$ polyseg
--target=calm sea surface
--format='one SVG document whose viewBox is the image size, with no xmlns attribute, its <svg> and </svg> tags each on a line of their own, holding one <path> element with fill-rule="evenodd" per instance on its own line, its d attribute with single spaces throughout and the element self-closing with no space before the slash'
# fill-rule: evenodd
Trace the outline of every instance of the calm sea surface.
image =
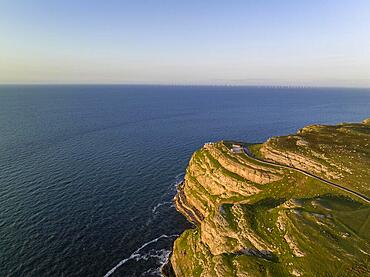
<svg viewBox="0 0 370 277">
<path fill-rule="evenodd" d="M 243 87 L 177 87 L 155 86 L 0 86 L 0 276 L 136 276 L 158 276 L 158 269 L 168 255 L 173 241 L 189 224 L 176 211 L 171 202 L 191 154 L 206 142 L 224 139 L 233 139 L 254 142 L 263 141 L 271 136 L 291 133 L 308 124 L 317 123 L 336 123 L 344 121 L 359 121 L 370 116 L 370 90 L 346 89 L 278 89 Z"/>
</svg>

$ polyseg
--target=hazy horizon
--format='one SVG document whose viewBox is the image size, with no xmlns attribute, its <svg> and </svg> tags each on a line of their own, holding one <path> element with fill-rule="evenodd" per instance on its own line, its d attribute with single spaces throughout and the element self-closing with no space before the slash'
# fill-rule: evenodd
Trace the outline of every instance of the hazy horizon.
<svg viewBox="0 0 370 277">
<path fill-rule="evenodd" d="M 320 86 L 310 85 L 282 85 L 268 84 L 264 85 L 244 84 L 226 84 L 219 83 L 215 84 L 179 83 L 140 83 L 101 83 L 97 82 L 83 83 L 72 83 L 68 82 L 52 83 L 30 82 L 26 83 L 20 82 L 22 83 L 7 83 L 3 82 L 5 83 L 0 83 L 0 86 L 51 86 L 147 86 L 180 87 L 234 87 L 257 88 L 267 88 L 278 89 L 282 88 L 293 89 L 295 88 L 300 89 L 348 89 L 369 90 L 370 86 L 348 86 L 324 85 Z"/>
<path fill-rule="evenodd" d="M 259 1 L 188 1 L 184 2 L 162 1 L 108 1 L 103 3 L 99 1 L 68 1 L 58 2 L 37 0 L 32 2 L 20 1 L 1 1 L 0 31 L 3 37 L 0 46 L 0 84 L 71 84 L 204 85 L 337 87 L 350 87 L 369 88 L 370 82 L 370 2 L 365 0 L 353 1 Z"/>
</svg>

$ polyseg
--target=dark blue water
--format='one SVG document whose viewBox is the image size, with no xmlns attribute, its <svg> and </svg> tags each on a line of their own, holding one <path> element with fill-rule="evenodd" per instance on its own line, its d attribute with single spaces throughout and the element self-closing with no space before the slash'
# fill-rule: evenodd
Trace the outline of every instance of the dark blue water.
<svg viewBox="0 0 370 277">
<path fill-rule="evenodd" d="M 175 87 L 153 86 L 0 86 L 0 276 L 103 276 L 110 273 L 114 276 L 158 276 L 158 268 L 167 256 L 175 236 L 189 226 L 181 215 L 177 213 L 171 203 L 176 184 L 181 178 L 191 154 L 206 142 L 224 139 L 233 139 L 249 141 L 262 141 L 271 136 L 288 134 L 310 123 L 335 123 L 345 121 L 359 121 L 370 116 L 370 90 L 342 89 L 278 89 L 235 87 Z"/>
</svg>

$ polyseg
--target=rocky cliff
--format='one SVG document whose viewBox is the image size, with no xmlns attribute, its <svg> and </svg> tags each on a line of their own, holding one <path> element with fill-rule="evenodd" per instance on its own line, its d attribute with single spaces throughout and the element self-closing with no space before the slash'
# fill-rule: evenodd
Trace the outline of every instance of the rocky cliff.
<svg viewBox="0 0 370 277">
<path fill-rule="evenodd" d="M 178 210 L 194 223 L 194 228 L 186 231 L 175 241 L 170 261 L 172 268 L 172 274 L 178 277 L 204 276 L 369 276 L 370 240 L 370 209 L 368 204 L 355 196 L 298 172 L 294 168 L 299 168 L 322 177 L 337 181 L 342 185 L 368 195 L 370 180 L 370 154 L 368 145 L 370 137 L 370 126 L 368 120 L 357 124 L 342 124 L 335 126 L 311 126 L 303 128 L 295 135 L 273 138 L 261 145 L 238 144 L 251 150 L 260 160 L 270 160 L 274 164 L 264 163 L 245 154 L 232 151 L 234 142 L 220 142 L 208 144 L 193 154 L 189 163 L 183 183 L 179 186 L 175 201 Z M 284 167 L 279 165 L 287 165 L 293 168 Z"/>
</svg>

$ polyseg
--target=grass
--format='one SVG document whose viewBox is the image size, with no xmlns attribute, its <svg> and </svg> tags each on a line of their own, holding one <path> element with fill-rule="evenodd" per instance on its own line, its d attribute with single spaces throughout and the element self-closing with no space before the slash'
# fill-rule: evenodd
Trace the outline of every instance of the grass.
<svg viewBox="0 0 370 277">
<path fill-rule="evenodd" d="M 285 168 L 277 168 L 283 177 L 276 181 L 264 184 L 257 184 L 222 166 L 218 159 L 222 158 L 233 164 L 256 166 L 257 170 L 267 173 L 277 167 L 264 165 L 248 158 L 245 154 L 233 154 L 228 150 L 233 141 L 215 143 L 213 150 L 201 149 L 194 154 L 187 171 L 185 188 L 188 196 L 200 205 L 210 210 L 200 226 L 186 231 L 176 240 L 171 261 L 178 276 L 237 276 L 242 273 L 247 273 L 251 276 L 290 276 L 294 274 L 302 274 L 306 276 L 370 276 L 370 206 L 361 202 L 355 197 L 313 178 Z M 269 140 L 268 145 L 281 152 L 289 151 L 309 158 L 326 166 L 332 170 L 339 170 L 344 175 L 337 182 L 352 189 L 367 193 L 370 182 L 370 125 L 356 124 L 344 124 L 336 126 L 317 126 L 304 128 L 297 136 L 287 136 Z M 211 194 L 198 176 L 213 176 L 212 185 L 219 189 L 226 190 L 232 180 L 254 186 L 260 190 L 254 194 L 247 197 L 232 191 L 227 194 Z M 260 150 L 265 144 L 248 144 L 250 151 L 257 157 L 264 158 Z M 298 138 L 307 141 L 308 147 L 297 146 Z M 218 235 L 217 240 L 206 234 L 209 230 Z M 259 243 L 258 250 L 271 254 L 259 254 L 254 250 Z M 250 251 L 242 252 L 243 248 Z"/>
<path fill-rule="evenodd" d="M 307 147 L 296 146 L 297 136 L 284 136 L 275 138 L 266 144 L 276 150 L 282 152 L 291 152 L 308 158 L 326 166 L 332 172 L 341 178 L 334 180 L 338 183 L 348 188 L 356 190 L 369 196 L 370 194 L 370 189 L 368 185 L 370 181 L 370 171 L 367 169 L 370 168 L 370 125 L 362 124 L 340 124 L 342 125 L 331 126 L 311 127 L 305 128 L 299 134 L 299 138 L 307 142 Z M 253 151 L 258 154 L 258 146 L 254 146 Z M 321 173 L 321 177 L 328 177 Z"/>
</svg>

